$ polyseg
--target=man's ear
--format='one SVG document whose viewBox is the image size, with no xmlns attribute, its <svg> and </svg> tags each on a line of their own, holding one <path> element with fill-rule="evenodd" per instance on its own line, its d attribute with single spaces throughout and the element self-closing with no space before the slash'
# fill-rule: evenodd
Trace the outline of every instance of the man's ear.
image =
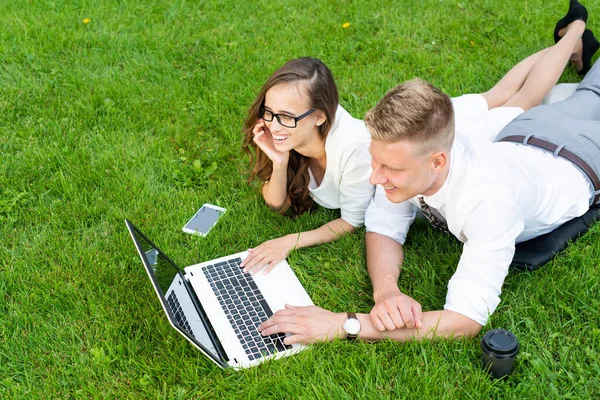
<svg viewBox="0 0 600 400">
<path fill-rule="evenodd" d="M 443 169 L 448 161 L 447 153 L 443 152 L 437 152 L 432 154 L 431 159 L 431 164 L 434 171 L 439 171 Z"/>
</svg>

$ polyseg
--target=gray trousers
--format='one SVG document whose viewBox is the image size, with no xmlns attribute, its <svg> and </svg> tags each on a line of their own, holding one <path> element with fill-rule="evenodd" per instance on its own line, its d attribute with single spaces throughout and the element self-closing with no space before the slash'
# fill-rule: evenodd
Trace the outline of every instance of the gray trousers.
<svg viewBox="0 0 600 400">
<path fill-rule="evenodd" d="M 539 138 L 563 147 L 581 158 L 588 164 L 598 177 L 600 177 L 600 62 L 596 62 L 579 85 L 573 95 L 557 103 L 543 105 L 530 109 L 513 120 L 499 133 L 494 141 L 500 141 L 509 136 L 522 136 Z M 595 191 L 595 195 L 600 194 L 600 188 L 590 179 Z M 581 170 L 588 176 L 587 172 Z"/>
</svg>

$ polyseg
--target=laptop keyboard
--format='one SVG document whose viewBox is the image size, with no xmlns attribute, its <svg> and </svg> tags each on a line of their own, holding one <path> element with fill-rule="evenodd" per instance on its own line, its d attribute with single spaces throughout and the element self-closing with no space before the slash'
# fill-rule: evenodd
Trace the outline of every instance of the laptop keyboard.
<svg viewBox="0 0 600 400">
<path fill-rule="evenodd" d="M 169 295 L 167 299 L 169 305 L 179 326 L 186 330 L 191 336 L 195 338 L 192 331 L 187 319 L 181 307 L 178 298 L 173 290 Z"/>
<path fill-rule="evenodd" d="M 203 267 L 203 271 L 209 282 L 237 336 L 250 360 L 254 360 L 281 351 L 292 348 L 291 344 L 286 346 L 283 342 L 286 335 L 281 333 L 263 337 L 258 331 L 257 327 L 273 314 L 269 306 L 249 273 L 244 273 L 240 266 L 241 258 L 237 258 Z"/>
</svg>

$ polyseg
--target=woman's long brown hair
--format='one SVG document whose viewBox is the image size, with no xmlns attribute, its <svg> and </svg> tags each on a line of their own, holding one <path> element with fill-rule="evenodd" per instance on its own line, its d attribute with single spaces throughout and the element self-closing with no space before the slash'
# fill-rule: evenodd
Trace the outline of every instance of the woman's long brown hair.
<svg viewBox="0 0 600 400">
<path fill-rule="evenodd" d="M 250 172 L 248 181 L 252 181 L 256 177 L 263 183 L 270 179 L 273 170 L 272 162 L 268 157 L 253 141 L 253 129 L 259 118 L 260 109 L 264 103 L 266 92 L 272 87 L 280 83 L 289 83 L 294 82 L 303 83 L 302 87 L 310 100 L 310 108 L 321 111 L 326 115 L 326 120 L 319 128 L 320 136 L 325 139 L 334 121 L 339 99 L 338 90 L 331 72 L 320 59 L 306 57 L 291 60 L 275 71 L 261 89 L 249 111 L 243 127 L 244 139 L 243 148 L 250 158 L 250 163 L 254 162 L 254 166 Z M 275 211 L 284 214 L 289 210 L 298 215 L 312 208 L 314 204 L 308 189 L 310 178 L 308 170 L 308 158 L 291 149 L 287 171 L 287 192 L 289 200 L 285 205 Z"/>
</svg>

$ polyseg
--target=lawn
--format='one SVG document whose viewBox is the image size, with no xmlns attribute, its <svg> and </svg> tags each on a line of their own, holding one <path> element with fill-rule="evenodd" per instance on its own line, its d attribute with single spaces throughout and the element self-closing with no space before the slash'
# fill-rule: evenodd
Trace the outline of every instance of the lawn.
<svg viewBox="0 0 600 400">
<path fill-rule="evenodd" d="M 275 1 L 97 0 L 0 0 L 0 307 L 0 398 L 443 398 L 597 398 L 600 394 L 600 224 L 542 269 L 533 273 L 511 272 L 506 280 L 501 304 L 485 329 L 506 328 L 517 334 L 522 346 L 513 375 L 505 381 L 492 381 L 480 367 L 479 340 L 363 343 L 338 342 L 316 345 L 299 355 L 238 372 L 218 369 L 169 326 L 125 228 L 124 219 L 129 218 L 181 266 L 236 252 L 284 234 L 315 228 L 339 214 L 324 209 L 292 220 L 272 213 L 263 204 L 257 183 L 247 184 L 248 160 L 241 151 L 241 126 L 255 95 L 271 72 L 288 59 L 307 55 L 322 58 L 336 77 L 343 107 L 359 119 L 395 84 L 419 75 L 453 95 L 488 90 L 515 62 L 552 43 L 553 24 L 566 13 L 567 0 L 383 1 Z M 372 290 L 365 266 L 364 229 L 337 242 L 293 252 L 288 260 L 316 304 L 335 311 L 370 311 Z M 399 286 L 431 310 L 444 305 L 446 286 L 460 255 L 460 244 L 421 223 L 415 223 L 405 248 L 406 260 Z M 229 209 L 206 239 L 181 233 L 184 224 L 205 201 Z M 600 33 L 600 3 L 587 1 L 590 28 Z M 561 81 L 578 82 L 578 76 L 569 69 Z"/>
</svg>

